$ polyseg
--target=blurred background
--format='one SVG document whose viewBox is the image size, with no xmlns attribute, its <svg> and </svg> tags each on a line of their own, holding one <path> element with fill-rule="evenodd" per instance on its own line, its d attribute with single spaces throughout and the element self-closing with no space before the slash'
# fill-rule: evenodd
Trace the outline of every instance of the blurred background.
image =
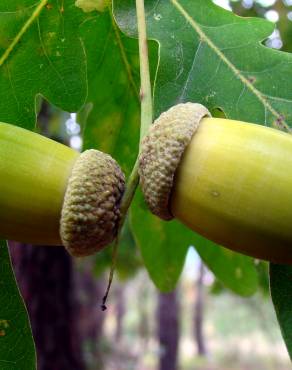
<svg viewBox="0 0 292 370">
<path fill-rule="evenodd" d="M 250 298 L 239 297 L 225 288 L 202 263 L 194 248 L 189 249 L 184 270 L 177 287 L 172 293 L 162 294 L 155 288 L 143 266 L 139 252 L 126 224 L 118 257 L 116 274 L 105 312 L 100 309 L 102 298 L 105 292 L 111 263 L 111 248 L 94 257 L 74 261 L 62 247 L 38 247 L 9 242 L 16 276 L 29 313 L 38 356 L 38 370 L 189 370 L 193 369 L 208 370 L 287 370 L 292 367 L 279 330 L 269 294 L 267 263 L 258 263 L 260 286 L 258 293 Z M 264 43 L 269 47 L 292 52 L 292 0 L 212 0 L 217 4 L 242 16 L 261 16 L 277 24 L 275 31 Z M 44 102 L 40 102 L 39 129 L 41 133 L 78 150 L 83 149 L 77 115 L 63 112 Z"/>
</svg>

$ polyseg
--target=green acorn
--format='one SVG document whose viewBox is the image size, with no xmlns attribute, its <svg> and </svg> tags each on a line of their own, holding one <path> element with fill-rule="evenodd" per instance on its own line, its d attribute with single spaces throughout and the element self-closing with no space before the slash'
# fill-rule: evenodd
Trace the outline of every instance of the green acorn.
<svg viewBox="0 0 292 370">
<path fill-rule="evenodd" d="M 120 216 L 120 203 L 124 190 L 125 178 L 118 164 L 108 155 L 96 150 L 87 150 L 81 154 L 70 148 L 40 135 L 9 124 L 0 123 L 0 237 L 13 240 L 36 244 L 53 245 L 64 245 L 73 256 L 86 256 L 98 251 L 111 242 L 116 235 Z"/>
<path fill-rule="evenodd" d="M 141 184 L 147 204 L 153 213 L 164 220 L 169 220 L 175 217 L 191 229 L 218 244 L 238 252 L 277 263 L 292 264 L 292 136 L 278 130 L 250 123 L 212 117 L 204 106 L 193 103 L 177 104 L 165 112 L 156 120 L 142 143 L 139 165 Z"/>
</svg>

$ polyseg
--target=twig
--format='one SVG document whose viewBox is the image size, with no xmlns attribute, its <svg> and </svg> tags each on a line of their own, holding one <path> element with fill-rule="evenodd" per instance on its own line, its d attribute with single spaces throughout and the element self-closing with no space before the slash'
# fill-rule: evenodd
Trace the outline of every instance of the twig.
<svg viewBox="0 0 292 370">
<path fill-rule="evenodd" d="M 138 29 L 139 45 L 140 67 L 140 71 L 141 87 L 140 91 L 141 107 L 141 121 L 140 138 L 140 142 L 147 133 L 149 128 L 152 123 L 153 119 L 152 114 L 153 116 L 152 98 L 149 65 L 148 50 L 147 35 L 146 20 L 145 13 L 144 0 L 136 0 L 137 20 Z"/>
<path fill-rule="evenodd" d="M 141 88 L 140 89 L 141 111 L 140 143 L 144 136 L 147 134 L 148 130 L 152 123 L 153 119 L 153 115 L 152 98 L 149 65 L 148 50 L 146 24 L 144 2 L 144 0 L 136 0 L 137 21 L 139 45 L 140 69 Z M 123 227 L 127 214 L 139 182 L 138 165 L 138 157 L 127 182 L 126 190 L 121 203 L 121 217 L 119 225 L 118 233 L 113 246 L 113 253 L 112 262 L 107 289 L 102 301 L 101 309 L 106 311 L 106 303 L 107 299 L 113 279 L 117 256 L 118 249 L 122 227 Z"/>
</svg>

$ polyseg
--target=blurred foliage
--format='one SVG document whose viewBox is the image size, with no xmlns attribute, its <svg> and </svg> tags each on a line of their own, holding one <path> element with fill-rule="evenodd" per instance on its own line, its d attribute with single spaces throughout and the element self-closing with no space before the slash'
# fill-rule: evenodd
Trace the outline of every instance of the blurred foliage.
<svg viewBox="0 0 292 370">
<path fill-rule="evenodd" d="M 292 270 L 291 266 L 271 264 L 270 269 L 271 293 L 274 305 L 280 326 L 291 360 L 292 360 L 292 314 L 291 316 L 292 308 Z"/>
<path fill-rule="evenodd" d="M 1 291 L 0 318 L 0 370 L 35 370 L 35 350 L 30 325 L 28 319 L 28 314 L 26 310 L 22 299 L 19 294 L 19 292 L 11 266 L 11 262 L 9 256 L 7 243 L 0 239 L 0 287 Z"/>
<path fill-rule="evenodd" d="M 269 275 L 269 264 L 264 261 L 260 261 L 256 260 L 255 266 L 257 271 L 257 279 L 258 285 L 257 283 L 258 292 L 260 292 L 264 298 L 269 299 L 270 297 Z M 222 284 L 222 282 L 216 278 L 215 277 L 214 281 L 210 287 L 209 292 L 214 295 L 219 295 L 224 293 L 228 291 L 226 288 L 226 285 Z"/>
<path fill-rule="evenodd" d="M 292 50 L 292 2 L 289 6 L 289 1 L 282 0 L 270 1 L 267 2 L 263 1 L 250 1 L 232 0 L 230 3 L 233 11 L 237 14 L 244 17 L 265 17 L 270 10 L 277 12 L 279 19 L 276 23 L 276 30 L 279 30 L 280 34 L 279 36 L 277 35 L 272 36 L 272 38 L 278 37 L 283 42 L 275 44 L 284 51 L 291 52 Z M 272 4 L 264 6 L 265 3 Z"/>
</svg>

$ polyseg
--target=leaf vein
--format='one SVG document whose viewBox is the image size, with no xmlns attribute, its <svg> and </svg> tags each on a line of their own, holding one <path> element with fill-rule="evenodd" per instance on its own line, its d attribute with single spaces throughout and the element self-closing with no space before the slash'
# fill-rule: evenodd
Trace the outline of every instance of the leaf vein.
<svg viewBox="0 0 292 370">
<path fill-rule="evenodd" d="M 122 60 L 124 65 L 131 85 L 136 97 L 139 101 L 139 93 L 133 77 L 131 66 L 129 62 L 120 36 L 119 31 L 116 24 L 112 14 L 111 12 L 111 16 L 112 24 L 117 43 L 121 54 Z"/>
<path fill-rule="evenodd" d="M 19 42 L 22 37 L 34 21 L 39 15 L 41 11 L 47 3 L 48 0 L 42 0 L 29 18 L 22 27 L 9 46 L 0 58 L 0 68 L 8 58 L 15 47 Z"/>
<path fill-rule="evenodd" d="M 66 85 L 62 77 L 62 76 L 55 66 L 51 59 L 50 59 L 45 47 L 45 45 L 42 38 L 40 26 L 39 20 L 38 19 L 37 24 L 38 32 L 41 46 L 45 56 L 47 60 L 53 71 L 54 71 L 58 78 L 61 82 L 67 95 L 69 95 L 69 93 Z"/>
<path fill-rule="evenodd" d="M 276 119 L 273 123 L 276 127 L 281 129 L 282 125 L 288 132 L 292 132 L 289 126 L 283 119 L 281 114 L 276 111 L 273 107 L 266 99 L 260 91 L 256 89 L 253 85 L 236 67 L 224 54 L 213 42 L 204 32 L 198 23 L 194 20 L 177 0 L 170 0 L 174 6 L 189 23 L 199 36 L 210 48 L 228 67 L 241 82 L 247 87 L 266 108 Z M 280 126 L 279 121 L 281 124 Z"/>
<path fill-rule="evenodd" d="M 195 53 L 195 56 L 194 56 L 192 65 L 188 73 L 187 79 L 186 80 L 180 97 L 180 101 L 184 101 L 183 100 L 185 97 L 186 90 L 189 84 L 191 76 L 191 72 L 192 72 L 195 66 L 198 54 L 200 50 L 203 43 L 203 40 L 201 40 Z"/>
</svg>

